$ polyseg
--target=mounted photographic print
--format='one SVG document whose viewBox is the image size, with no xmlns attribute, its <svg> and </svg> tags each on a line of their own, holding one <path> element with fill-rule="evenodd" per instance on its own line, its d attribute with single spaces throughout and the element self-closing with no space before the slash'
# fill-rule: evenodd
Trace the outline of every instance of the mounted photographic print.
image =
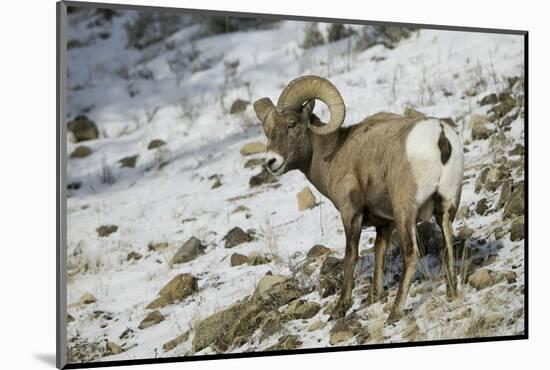
<svg viewBox="0 0 550 370">
<path fill-rule="evenodd" d="M 70 2 L 58 3 L 58 367 L 68 368 L 195 360 L 519 339 L 527 339 L 527 31 L 483 29 L 274 15 Z"/>
</svg>

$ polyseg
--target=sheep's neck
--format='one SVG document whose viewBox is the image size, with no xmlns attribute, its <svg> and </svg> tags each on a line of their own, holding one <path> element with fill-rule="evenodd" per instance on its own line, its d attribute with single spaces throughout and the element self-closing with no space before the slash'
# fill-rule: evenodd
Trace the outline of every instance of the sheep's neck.
<svg viewBox="0 0 550 370">
<path fill-rule="evenodd" d="M 310 146 L 310 154 L 308 159 L 299 166 L 300 171 L 303 172 L 308 179 L 323 195 L 328 196 L 328 181 L 330 177 L 327 174 L 333 160 L 336 151 L 340 145 L 339 139 L 343 138 L 345 129 L 341 128 L 335 132 L 327 135 L 320 135 L 310 131 L 309 139 L 309 143 L 305 143 Z"/>
</svg>

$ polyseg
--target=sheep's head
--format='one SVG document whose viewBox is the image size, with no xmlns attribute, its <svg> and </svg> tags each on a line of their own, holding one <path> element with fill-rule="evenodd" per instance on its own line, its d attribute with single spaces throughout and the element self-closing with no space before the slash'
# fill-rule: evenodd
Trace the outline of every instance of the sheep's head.
<svg viewBox="0 0 550 370">
<path fill-rule="evenodd" d="M 326 79 L 316 76 L 303 76 L 290 82 L 281 94 L 276 105 L 268 98 L 261 98 L 253 104 L 257 117 L 261 121 L 268 140 L 266 162 L 267 167 L 274 175 L 281 175 L 287 171 L 297 168 L 311 156 L 311 146 L 309 138 L 310 132 L 320 135 L 327 135 L 337 130 L 343 123 L 345 116 L 345 107 L 342 97 L 334 85 Z M 330 112 L 330 120 L 326 125 L 318 119 L 313 113 L 316 98 L 323 101 L 327 106 Z"/>
</svg>

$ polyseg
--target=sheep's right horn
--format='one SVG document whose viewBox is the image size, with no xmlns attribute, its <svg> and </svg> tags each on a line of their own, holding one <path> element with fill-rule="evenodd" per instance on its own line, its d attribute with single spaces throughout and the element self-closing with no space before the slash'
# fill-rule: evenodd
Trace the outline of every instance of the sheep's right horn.
<svg viewBox="0 0 550 370">
<path fill-rule="evenodd" d="M 327 124 L 320 126 L 310 125 L 310 129 L 318 134 L 325 135 L 335 131 L 343 124 L 346 112 L 343 98 L 335 86 L 328 80 L 318 76 L 311 75 L 297 78 L 291 81 L 282 92 L 277 103 L 277 109 L 281 111 L 288 110 L 292 110 L 297 111 L 306 100 L 313 99 L 318 99 L 324 102 L 327 106 L 330 112 L 330 119 Z"/>
</svg>

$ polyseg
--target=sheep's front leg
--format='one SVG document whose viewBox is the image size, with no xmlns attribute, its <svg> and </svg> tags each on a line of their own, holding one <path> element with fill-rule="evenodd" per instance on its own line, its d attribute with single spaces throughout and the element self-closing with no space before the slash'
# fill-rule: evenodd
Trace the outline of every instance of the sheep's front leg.
<svg viewBox="0 0 550 370">
<path fill-rule="evenodd" d="M 358 255 L 358 248 L 361 232 L 362 220 L 363 216 L 362 212 L 356 212 L 352 210 L 346 210 L 343 212 L 341 211 L 342 220 L 344 227 L 346 238 L 346 246 L 344 262 L 344 277 L 342 290 L 337 305 L 332 313 L 332 317 L 335 318 L 343 317 L 352 304 L 353 277 Z"/>
</svg>

